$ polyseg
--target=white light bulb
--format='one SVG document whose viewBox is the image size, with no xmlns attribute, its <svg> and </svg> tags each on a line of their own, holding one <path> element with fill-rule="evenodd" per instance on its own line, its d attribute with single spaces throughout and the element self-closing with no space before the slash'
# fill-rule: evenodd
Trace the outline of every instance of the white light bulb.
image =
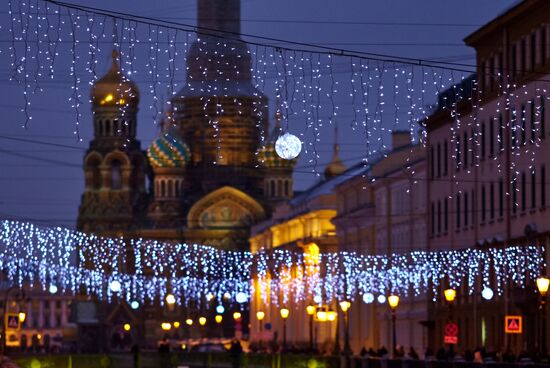
<svg viewBox="0 0 550 368">
<path fill-rule="evenodd" d="M 287 160 L 291 160 L 295 158 L 299 155 L 301 151 L 302 143 L 299 138 L 294 135 L 290 133 L 285 133 L 277 138 L 275 145 L 275 149 L 277 154 L 282 158 Z"/>
<path fill-rule="evenodd" d="M 49 287 L 49 291 L 52 295 L 53 294 L 57 293 L 58 289 L 56 285 L 52 284 Z"/>
<path fill-rule="evenodd" d="M 134 309 L 135 310 L 139 308 L 139 302 L 137 301 L 132 301 L 130 305 L 132 309 Z"/>
<path fill-rule="evenodd" d="M 224 306 L 222 305 L 218 305 L 216 308 L 216 312 L 219 314 L 223 314 L 225 310 Z"/>
<path fill-rule="evenodd" d="M 314 302 L 317 304 L 321 304 L 322 302 L 322 297 L 319 295 L 315 295 L 314 298 Z"/>
<path fill-rule="evenodd" d="M 386 297 L 383 295 L 379 295 L 377 299 L 377 300 L 380 304 L 384 304 L 386 301 Z"/>
</svg>

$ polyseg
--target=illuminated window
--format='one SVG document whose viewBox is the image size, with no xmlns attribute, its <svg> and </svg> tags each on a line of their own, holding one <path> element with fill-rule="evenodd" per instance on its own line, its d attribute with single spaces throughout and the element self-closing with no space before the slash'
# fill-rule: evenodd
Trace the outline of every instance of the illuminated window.
<svg viewBox="0 0 550 368">
<path fill-rule="evenodd" d="M 117 160 L 113 160 L 111 163 L 111 188 L 114 189 L 121 189 L 122 187 L 121 167 L 121 163 Z"/>
</svg>

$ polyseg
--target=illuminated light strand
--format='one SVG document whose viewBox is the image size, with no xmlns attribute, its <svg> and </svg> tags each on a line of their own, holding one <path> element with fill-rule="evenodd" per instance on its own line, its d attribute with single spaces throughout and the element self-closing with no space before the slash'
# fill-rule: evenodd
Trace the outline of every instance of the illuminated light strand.
<svg viewBox="0 0 550 368">
<path fill-rule="evenodd" d="M 465 281 L 470 294 L 475 292 L 475 280 L 480 279 L 483 287 L 490 287 L 500 296 L 508 284 L 524 287 L 535 280 L 544 266 L 542 246 L 531 246 L 430 252 L 420 251 L 388 255 L 363 255 L 352 252 L 320 253 L 315 264 L 302 253 L 284 250 L 261 251 L 257 253 L 218 250 L 210 246 L 166 243 L 151 240 L 114 238 L 102 238 L 58 227 L 54 228 L 39 227 L 29 223 L 2 221 L 0 225 L 0 268 L 4 269 L 8 279 L 20 286 L 27 282 L 33 285 L 38 284 L 45 290 L 51 285 L 68 294 L 76 294 L 82 291 L 106 300 L 116 297 L 143 304 L 158 301 L 164 304 L 164 296 L 170 292 L 182 303 L 196 302 L 202 304 L 206 295 L 212 294 L 221 299 L 228 294 L 233 304 L 237 295 L 248 300 L 255 290 L 253 280 L 257 280 L 262 302 L 277 305 L 287 305 L 292 298 L 295 303 L 314 299 L 325 301 L 363 298 L 364 294 L 381 295 L 398 294 L 403 296 L 424 294 L 431 289 L 435 296 L 439 286 L 447 283 L 451 287 L 458 288 Z M 109 286 L 114 282 L 120 283 L 120 291 L 114 291 Z M 126 272 L 133 265 L 133 273 Z"/>
</svg>

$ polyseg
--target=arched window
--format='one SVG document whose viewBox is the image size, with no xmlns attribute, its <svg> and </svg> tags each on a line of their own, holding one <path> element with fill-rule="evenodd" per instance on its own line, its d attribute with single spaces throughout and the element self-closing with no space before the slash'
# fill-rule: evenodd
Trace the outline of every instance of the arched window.
<svg viewBox="0 0 550 368">
<path fill-rule="evenodd" d="M 178 180 L 176 180 L 174 184 L 175 194 L 176 197 L 179 197 L 180 193 L 180 187 L 179 183 L 180 184 Z"/>
<path fill-rule="evenodd" d="M 121 162 L 117 160 L 113 160 L 112 162 L 111 160 L 111 188 L 114 189 L 121 189 L 122 187 L 121 163 Z"/>
<path fill-rule="evenodd" d="M 268 194 L 272 197 L 275 196 L 275 184 L 274 180 L 270 180 L 270 194 Z"/>
<path fill-rule="evenodd" d="M 161 182 L 161 193 L 160 193 L 162 198 L 164 198 L 166 195 L 166 187 L 165 182 L 163 179 Z"/>
<path fill-rule="evenodd" d="M 278 179 L 280 180 L 277 180 L 277 197 L 281 197 L 282 195 L 283 190 L 282 185 L 282 180 Z"/>
<path fill-rule="evenodd" d="M 287 198 L 290 194 L 290 180 L 286 180 L 285 183 L 285 195 Z"/>
<path fill-rule="evenodd" d="M 105 120 L 104 124 L 105 126 L 105 136 L 109 136 L 112 135 L 111 125 L 111 121 L 109 120 Z"/>
<path fill-rule="evenodd" d="M 168 180 L 168 197 L 173 197 L 173 182 L 172 180 Z"/>
</svg>

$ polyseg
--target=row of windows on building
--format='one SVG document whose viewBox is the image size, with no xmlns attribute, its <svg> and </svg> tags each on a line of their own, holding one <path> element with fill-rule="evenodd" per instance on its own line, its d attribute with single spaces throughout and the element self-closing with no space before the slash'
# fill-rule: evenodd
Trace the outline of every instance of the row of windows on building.
<svg viewBox="0 0 550 368">
<path fill-rule="evenodd" d="M 505 185 L 503 177 L 495 182 L 487 182 L 479 185 L 479 192 L 475 193 L 474 189 L 463 191 L 454 196 L 454 206 L 451 210 L 451 199 L 446 198 L 430 202 L 430 229 L 431 236 L 439 236 L 448 232 L 450 224 L 450 210 L 454 211 L 455 230 L 459 231 L 475 225 L 478 220 L 482 224 L 503 218 L 506 210 L 506 196 L 510 197 L 510 208 L 512 215 L 529 210 L 536 210 L 538 205 L 543 209 L 546 205 L 546 170 L 543 164 L 538 171 L 524 172 L 513 178 L 511 184 Z M 477 193 L 479 197 L 475 198 Z"/>
<path fill-rule="evenodd" d="M 291 179 L 284 179 L 279 178 L 275 179 L 266 179 L 264 182 L 264 193 L 266 197 L 277 198 L 290 197 L 291 193 L 291 185 L 292 187 Z"/>
<path fill-rule="evenodd" d="M 95 120 L 95 137 L 106 137 L 129 136 L 135 136 L 135 124 L 131 121 L 115 119 L 111 120 L 108 119 L 104 120 Z"/>
<path fill-rule="evenodd" d="M 508 70 L 504 71 L 504 56 L 502 51 L 480 62 L 480 72 L 484 90 L 491 91 L 504 84 L 504 76 L 509 75 L 511 79 L 515 79 L 535 70 L 536 66 L 546 64 L 548 56 L 547 32 L 548 28 L 546 23 L 511 44 L 507 56 L 509 61 L 508 66 Z"/>
<path fill-rule="evenodd" d="M 505 124 L 502 112 L 498 117 L 492 117 L 486 121 L 482 121 L 479 125 L 479 131 L 475 131 L 473 127 L 460 133 L 456 133 L 454 149 L 455 155 L 455 171 L 468 168 L 477 164 L 479 160 L 483 160 L 494 157 L 505 150 Z M 511 149 L 515 150 L 529 143 L 534 144 L 540 139 L 544 139 L 546 134 L 545 96 L 540 96 L 520 106 L 520 116 L 518 122 L 518 113 L 515 108 L 510 112 Z M 437 178 L 449 175 L 448 164 L 450 159 L 449 154 L 449 143 L 447 139 L 442 142 L 438 142 L 430 146 L 430 178 Z"/>
</svg>

